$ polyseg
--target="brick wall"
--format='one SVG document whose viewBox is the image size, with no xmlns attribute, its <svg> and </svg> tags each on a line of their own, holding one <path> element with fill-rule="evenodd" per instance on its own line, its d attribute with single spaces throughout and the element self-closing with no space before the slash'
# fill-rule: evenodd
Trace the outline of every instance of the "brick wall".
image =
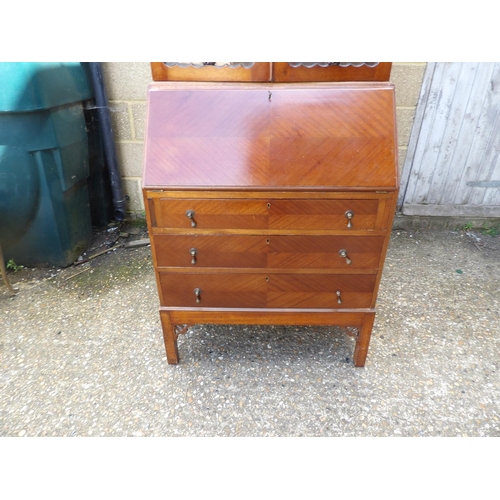
<svg viewBox="0 0 500 500">
<path fill-rule="evenodd" d="M 128 198 L 128 205 L 127 210 L 130 216 L 143 216 L 144 208 L 141 191 L 141 183 L 145 126 L 146 96 L 147 85 L 152 81 L 149 63 L 111 63 L 103 63 L 104 77 L 107 89 L 117 148 L 118 159 L 121 169 L 125 193 Z M 426 64 L 427 63 L 406 63 L 393 63 L 391 75 L 391 80 L 396 86 L 397 119 L 399 156 L 400 170 L 403 166 Z"/>
<path fill-rule="evenodd" d="M 391 74 L 391 82 L 395 84 L 396 94 L 396 106 L 398 137 L 399 162 L 400 174 L 403 167 L 417 105 L 420 94 L 421 88 L 426 67 L 426 63 L 405 63 L 393 63 Z"/>
</svg>

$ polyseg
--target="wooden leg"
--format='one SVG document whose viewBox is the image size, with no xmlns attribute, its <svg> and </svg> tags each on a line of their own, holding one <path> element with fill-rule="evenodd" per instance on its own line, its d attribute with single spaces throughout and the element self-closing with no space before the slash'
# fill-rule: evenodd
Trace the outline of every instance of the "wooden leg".
<svg viewBox="0 0 500 500">
<path fill-rule="evenodd" d="M 171 322 L 169 314 L 162 311 L 160 314 L 163 332 L 165 346 L 166 350 L 167 360 L 169 364 L 177 364 L 179 361 L 179 357 L 177 345 L 177 335 L 175 330 L 175 326 Z"/>
<path fill-rule="evenodd" d="M 375 316 L 375 313 L 366 313 L 363 323 L 359 330 L 359 334 L 356 340 L 354 355 L 354 365 L 357 367 L 364 367 L 366 359 L 373 325 Z"/>
<path fill-rule="evenodd" d="M 13 288 L 8 279 L 4 260 L 3 253 L 1 245 L 0 246 L 0 272 L 2 275 L 3 280 L 5 284 L 11 293 L 13 295 L 17 293 L 18 291 L 17 289 Z"/>
</svg>

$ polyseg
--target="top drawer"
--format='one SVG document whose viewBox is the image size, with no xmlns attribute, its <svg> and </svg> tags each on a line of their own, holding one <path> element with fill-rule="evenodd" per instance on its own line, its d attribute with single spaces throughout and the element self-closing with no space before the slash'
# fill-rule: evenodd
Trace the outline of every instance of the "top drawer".
<svg viewBox="0 0 500 500">
<path fill-rule="evenodd" d="M 378 227 L 384 199 L 318 199 L 314 200 L 304 199 L 171 199 L 155 197 L 149 200 L 152 228 L 184 229 L 193 231 L 222 229 L 297 230 L 357 230 L 384 229 Z"/>
</svg>

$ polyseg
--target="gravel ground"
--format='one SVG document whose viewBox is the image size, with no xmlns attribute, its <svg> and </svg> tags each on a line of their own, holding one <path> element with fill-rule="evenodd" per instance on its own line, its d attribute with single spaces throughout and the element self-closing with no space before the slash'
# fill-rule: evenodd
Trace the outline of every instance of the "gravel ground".
<svg viewBox="0 0 500 500">
<path fill-rule="evenodd" d="M 179 338 L 180 364 L 172 367 L 166 361 L 159 319 L 157 292 L 149 247 L 116 250 L 80 265 L 62 269 L 25 269 L 8 274 L 19 293 L 11 298 L 3 283 L 0 287 L 0 436 L 500 436 L 500 357 L 500 237 L 470 231 L 394 230 L 379 294 L 378 309 L 366 366 L 358 369 L 352 365 L 353 340 L 336 327 L 229 326 L 197 325 Z"/>
</svg>

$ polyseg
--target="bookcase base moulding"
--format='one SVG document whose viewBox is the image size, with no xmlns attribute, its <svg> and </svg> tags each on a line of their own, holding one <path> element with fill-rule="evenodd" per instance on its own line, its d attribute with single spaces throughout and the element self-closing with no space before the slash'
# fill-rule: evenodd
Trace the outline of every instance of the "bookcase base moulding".
<svg viewBox="0 0 500 500">
<path fill-rule="evenodd" d="M 364 366 L 375 316 L 375 305 L 396 204 L 398 184 L 394 89 L 390 83 L 312 83 L 290 84 L 262 83 L 185 83 L 163 82 L 149 85 L 143 191 L 160 304 L 160 312 L 168 363 L 178 364 L 177 338 L 192 324 L 327 325 L 344 327 L 355 339 L 354 366 Z"/>
</svg>

